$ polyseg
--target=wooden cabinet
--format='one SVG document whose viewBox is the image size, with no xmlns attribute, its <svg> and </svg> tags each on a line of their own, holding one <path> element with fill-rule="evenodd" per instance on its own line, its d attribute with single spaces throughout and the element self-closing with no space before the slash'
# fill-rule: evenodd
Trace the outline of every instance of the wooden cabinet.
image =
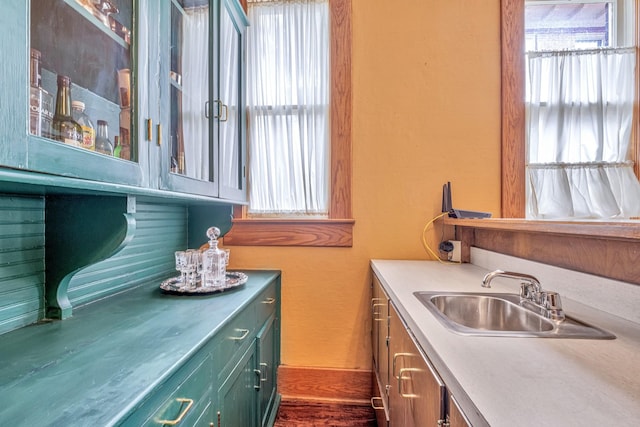
<svg viewBox="0 0 640 427">
<path fill-rule="evenodd" d="M 372 345 L 374 373 L 372 405 L 376 412 L 378 426 L 403 427 L 415 427 L 444 425 L 461 427 L 469 425 L 465 417 L 429 359 L 413 337 L 393 303 L 387 295 L 379 279 L 373 273 L 372 288 Z"/>
<path fill-rule="evenodd" d="M 389 377 L 389 299 L 378 279 L 374 275 L 372 285 L 371 315 L 372 327 L 372 341 L 373 363 L 374 368 L 372 381 L 374 390 L 374 395 L 372 399 L 372 404 L 375 410 L 378 426 L 387 426 L 389 422 L 389 398 L 388 394 L 390 386 Z"/>
<path fill-rule="evenodd" d="M 448 398 L 447 407 L 449 427 L 469 427 L 472 425 L 460 408 L 454 396 L 449 393 Z"/>
<path fill-rule="evenodd" d="M 416 427 L 441 424 L 446 420 L 445 409 L 445 388 L 444 384 L 412 338 L 393 305 L 390 303 L 389 314 L 390 322 L 389 355 L 391 362 L 391 371 L 392 383 L 389 390 L 390 426 Z"/>
<path fill-rule="evenodd" d="M 9 173 L 8 168 L 51 174 L 50 184 L 55 185 L 62 177 L 80 178 L 100 189 L 99 183 L 117 184 L 152 190 L 164 190 L 241 202 L 246 201 L 245 169 L 246 156 L 244 99 L 245 42 L 244 33 L 248 21 L 238 0 L 209 0 L 194 2 L 175 0 L 110 0 L 112 12 L 97 11 L 92 0 L 50 0 L 45 3 L 8 0 L 3 5 L 0 30 L 2 63 L 0 73 L 3 89 L 3 115 L 0 130 L 0 173 Z M 130 149 L 119 150 L 120 157 L 100 153 L 86 145 L 57 141 L 49 123 L 56 104 L 57 78 L 64 75 L 71 79 L 71 98 L 84 104 L 85 111 L 96 129 L 98 120 L 106 122 L 111 143 L 129 144 Z M 31 51 L 38 60 L 39 67 L 29 66 Z"/>
</svg>

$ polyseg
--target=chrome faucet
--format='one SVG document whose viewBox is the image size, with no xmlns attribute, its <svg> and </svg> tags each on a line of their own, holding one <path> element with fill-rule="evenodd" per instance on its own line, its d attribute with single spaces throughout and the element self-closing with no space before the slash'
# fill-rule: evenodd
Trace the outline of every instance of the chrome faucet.
<svg viewBox="0 0 640 427">
<path fill-rule="evenodd" d="M 497 277 L 502 277 L 514 279 L 521 281 L 520 298 L 521 304 L 525 306 L 532 305 L 542 315 L 553 320 L 563 321 L 565 316 L 561 306 L 560 296 L 557 292 L 549 291 L 543 291 L 539 280 L 534 276 L 522 273 L 496 270 L 485 275 L 482 281 L 482 286 L 486 288 L 491 288 L 491 281 Z"/>
</svg>

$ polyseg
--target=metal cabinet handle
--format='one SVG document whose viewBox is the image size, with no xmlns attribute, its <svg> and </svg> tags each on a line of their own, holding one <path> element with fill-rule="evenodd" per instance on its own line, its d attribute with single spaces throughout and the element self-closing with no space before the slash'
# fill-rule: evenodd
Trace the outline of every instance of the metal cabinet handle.
<svg viewBox="0 0 640 427">
<path fill-rule="evenodd" d="M 259 368 L 261 373 L 260 377 L 260 381 L 262 382 L 266 382 L 267 380 L 268 368 L 268 364 L 264 362 L 262 362 L 259 364 L 260 368 Z M 264 368 L 264 376 L 262 376 L 262 368 Z"/>
<path fill-rule="evenodd" d="M 273 304 L 276 302 L 276 299 L 272 297 L 269 297 L 264 300 L 260 303 L 272 305 Z"/>
<path fill-rule="evenodd" d="M 226 122 L 228 119 L 228 106 L 225 104 L 221 103 L 222 109 L 221 117 L 219 118 L 220 122 Z"/>
<path fill-rule="evenodd" d="M 175 420 L 165 420 L 157 419 L 155 420 L 157 424 L 166 425 L 176 425 L 180 423 L 189 411 L 193 405 L 194 401 L 193 399 L 183 398 L 176 398 L 176 401 L 182 404 L 187 403 L 187 404 Z"/>
<path fill-rule="evenodd" d="M 222 103 L 221 99 L 213 101 L 218 105 L 218 114 L 213 117 L 221 122 L 226 122 L 228 119 L 228 108 L 226 104 Z"/>
<path fill-rule="evenodd" d="M 384 402 L 382 398 L 380 397 L 373 397 L 370 399 L 371 405 L 371 407 L 375 410 L 383 410 L 384 408 Z M 373 402 L 377 400 L 378 400 L 383 403 L 382 404 L 381 406 L 375 406 L 377 405 Z"/>
<path fill-rule="evenodd" d="M 396 375 L 396 367 L 397 359 L 401 357 L 410 357 L 415 356 L 411 353 L 395 353 L 393 357 L 392 370 L 392 376 L 396 378 L 397 379 L 399 379 L 399 375 Z"/>
<path fill-rule="evenodd" d="M 210 101 L 206 101 L 205 104 L 205 118 L 209 119 L 210 117 Z"/>
<path fill-rule="evenodd" d="M 380 318 L 376 317 L 378 316 L 382 313 L 378 311 L 376 311 L 376 308 L 381 306 L 385 306 L 387 304 L 378 303 L 374 303 L 376 304 L 372 304 L 372 316 L 374 321 L 383 321 L 386 319 L 384 318 Z"/>
<path fill-rule="evenodd" d="M 260 390 L 261 386 L 262 376 L 262 371 L 259 369 L 254 369 L 254 373 L 257 375 L 258 379 L 258 384 L 253 386 L 255 390 Z"/>
<path fill-rule="evenodd" d="M 407 372 L 420 372 L 420 369 L 416 368 L 402 368 L 404 369 L 400 369 L 398 377 L 398 392 L 402 397 L 407 398 L 417 398 L 418 396 L 417 394 L 411 393 L 404 393 L 402 389 L 402 383 L 404 379 L 408 379 L 411 377 L 406 377 L 402 375 Z"/>
<path fill-rule="evenodd" d="M 229 339 L 239 341 L 244 340 L 248 335 L 250 331 L 249 329 L 244 329 L 236 328 L 235 331 L 240 332 L 243 334 L 235 338 L 235 336 L 229 337 Z"/>
</svg>

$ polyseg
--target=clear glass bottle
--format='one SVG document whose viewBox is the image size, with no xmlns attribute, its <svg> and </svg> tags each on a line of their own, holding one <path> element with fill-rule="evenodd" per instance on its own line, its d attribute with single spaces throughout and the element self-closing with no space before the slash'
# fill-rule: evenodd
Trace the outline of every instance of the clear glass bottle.
<svg viewBox="0 0 640 427">
<path fill-rule="evenodd" d="M 113 145 L 108 137 L 108 122 L 104 120 L 98 120 L 97 134 L 95 144 L 95 151 L 104 154 L 112 156 L 113 154 Z"/>
<path fill-rule="evenodd" d="M 91 150 L 95 150 L 95 140 L 96 138 L 94 125 L 84 111 L 85 111 L 85 106 L 84 102 L 78 101 L 72 101 L 72 115 L 74 119 L 80 125 L 82 129 L 83 139 L 81 146 L 86 149 Z"/>
<path fill-rule="evenodd" d="M 207 236 L 209 239 L 209 248 L 202 253 L 202 271 L 201 276 L 202 286 L 209 287 L 221 287 L 225 285 L 226 281 L 226 252 L 218 248 L 218 238 L 220 234 L 220 230 L 216 227 L 210 227 L 207 231 Z"/>
<path fill-rule="evenodd" d="M 31 48 L 30 61 L 30 133 L 37 136 L 50 137 L 51 133 L 51 127 L 53 116 L 53 99 L 52 95 L 41 87 L 41 68 L 40 63 L 41 55 L 40 51 Z"/>
<path fill-rule="evenodd" d="M 55 112 L 52 123 L 52 137 L 59 141 L 73 146 L 80 147 L 82 142 L 82 129 L 78 123 L 72 118 L 71 95 L 71 82 L 68 76 L 59 75 L 57 79 L 58 89 L 56 99 L 56 103 Z"/>
</svg>

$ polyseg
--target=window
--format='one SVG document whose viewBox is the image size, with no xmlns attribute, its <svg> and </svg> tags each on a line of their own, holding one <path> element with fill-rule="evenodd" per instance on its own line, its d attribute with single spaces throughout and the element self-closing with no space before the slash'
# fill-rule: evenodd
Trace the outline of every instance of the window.
<svg viewBox="0 0 640 427">
<path fill-rule="evenodd" d="M 601 182 L 617 188 L 623 201 L 638 205 L 639 194 L 628 190 L 638 186 L 630 161 L 638 159 L 638 152 L 635 109 L 637 71 L 635 53 L 637 48 L 633 31 L 625 31 L 634 27 L 636 20 L 632 2 L 618 1 L 583 1 L 576 2 L 558 1 L 528 1 L 526 9 L 523 3 L 502 1 L 503 101 L 503 217 L 523 217 L 525 213 L 525 187 L 531 192 L 527 195 L 534 205 L 540 195 L 533 186 L 543 184 L 550 191 L 540 197 L 544 202 L 552 199 L 547 196 L 557 197 L 558 182 L 568 183 L 566 176 L 576 171 L 582 174 L 600 175 Z M 562 90 L 562 97 L 554 100 L 545 93 L 541 95 L 529 85 L 525 94 L 525 73 L 529 79 L 529 84 L 544 81 L 540 86 L 546 90 L 559 80 L 558 73 L 539 72 L 540 60 L 554 62 L 557 69 L 561 69 L 560 61 L 575 61 L 588 63 L 594 59 L 606 64 L 599 71 L 615 70 L 620 73 L 620 65 L 611 66 L 610 62 L 626 63 L 628 78 L 602 79 L 603 87 L 614 82 L 623 84 L 622 88 L 606 87 L 598 93 L 599 101 L 594 103 L 589 89 L 580 89 L 569 95 Z M 599 119 L 585 122 L 576 128 L 556 127 L 553 141 L 547 134 L 538 139 L 540 117 L 566 123 L 580 116 L 584 118 L 599 115 Z M 602 156 L 602 150 L 610 149 L 607 132 L 621 134 L 616 136 L 617 151 L 621 158 Z M 582 216 L 588 218 L 596 217 L 598 213 L 578 207 L 576 215 L 567 215 L 568 210 L 557 216 Z M 548 49 L 544 54 L 530 54 L 525 64 L 522 47 L 526 44 L 531 49 Z M 626 181 L 616 181 L 607 172 L 625 169 Z M 591 139 L 602 143 L 599 149 L 591 150 L 579 141 Z M 580 135 L 570 143 L 561 142 L 564 137 L 572 133 Z M 579 149 L 567 157 L 568 147 L 577 141 Z M 543 176 L 549 172 L 563 176 L 560 181 Z M 550 149 L 535 150 L 550 142 L 556 145 Z M 607 211 L 600 217 L 614 217 L 616 212 Z M 632 49 L 617 49 L 621 45 L 633 46 Z M 528 98 L 526 114 L 522 100 Z M 592 205 L 601 206 L 601 200 L 596 200 Z M 533 151 L 526 151 L 526 140 Z M 573 71 L 580 70 L 571 62 Z M 594 178 L 583 178 L 584 183 Z M 563 90 L 571 86 L 565 83 Z M 525 28 L 525 13 L 528 21 Z M 525 160 L 529 167 L 525 170 Z M 576 94 L 584 98 L 577 99 Z"/>
<path fill-rule="evenodd" d="M 329 133 L 329 0 L 286 1 L 282 0 L 260 1 L 249 1 L 248 15 L 251 25 L 248 30 L 247 45 L 247 80 L 248 142 L 251 155 L 249 165 L 249 215 L 258 217 L 271 216 L 277 217 L 310 215 L 326 218 L 328 214 Z"/>
<path fill-rule="evenodd" d="M 525 34 L 527 178 L 527 218 L 554 218 L 626 218 L 640 215 L 640 184 L 633 173 L 633 164 L 628 157 L 633 117 L 635 74 L 635 50 L 632 46 L 633 25 L 625 26 L 624 19 L 618 20 L 616 12 L 618 4 L 615 0 L 599 1 L 529 1 L 525 7 Z"/>
<path fill-rule="evenodd" d="M 351 246 L 353 222 L 351 218 L 351 45 L 351 0 L 329 0 L 329 19 L 330 35 L 329 47 L 330 63 L 329 108 L 330 120 L 328 156 L 329 168 L 327 199 L 325 218 L 293 217 L 282 217 L 274 218 L 249 216 L 247 207 L 237 207 L 234 211 L 233 228 L 224 238 L 224 245 L 312 246 Z M 249 162 L 253 160 L 253 153 L 249 150 Z"/>
</svg>

